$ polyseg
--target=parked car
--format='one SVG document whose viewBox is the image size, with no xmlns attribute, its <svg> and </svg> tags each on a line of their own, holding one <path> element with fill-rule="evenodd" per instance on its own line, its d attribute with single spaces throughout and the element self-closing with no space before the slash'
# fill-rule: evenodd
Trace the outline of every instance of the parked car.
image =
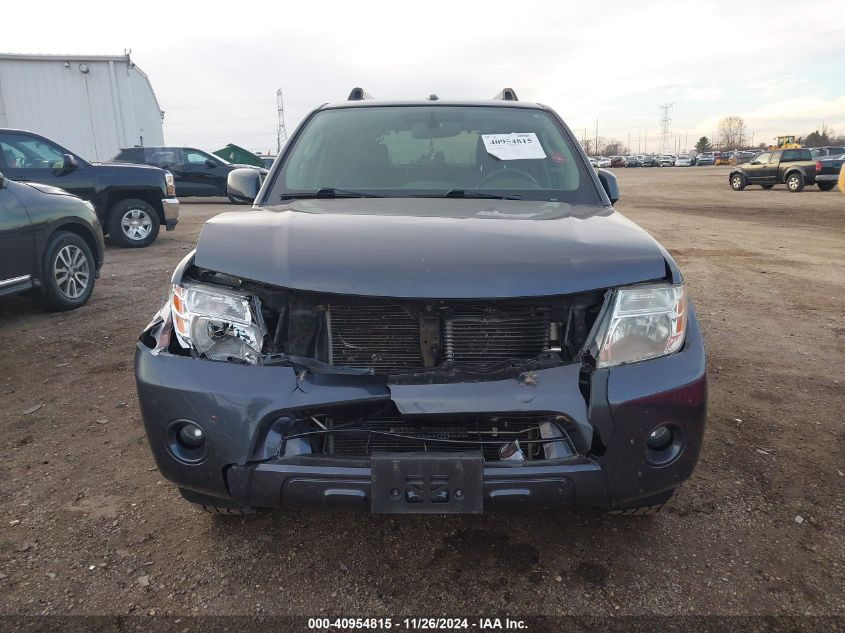
<svg viewBox="0 0 845 633">
<path fill-rule="evenodd" d="M 360 99 L 361 91 L 352 91 L 356 101 L 321 106 L 304 118 L 263 184 L 255 170 L 235 170 L 229 176 L 229 194 L 256 205 L 249 211 L 222 214 L 205 223 L 196 246 L 173 273 L 170 298 L 139 338 L 135 364 L 139 400 L 149 444 L 161 473 L 178 487 L 186 500 L 226 513 L 284 506 L 349 507 L 380 513 L 475 513 L 507 507 L 591 505 L 617 512 L 643 515 L 659 508 L 694 470 L 704 430 L 706 390 L 704 349 L 698 323 L 678 266 L 659 242 L 612 208 L 619 195 L 614 174 L 592 168 L 572 132 L 551 108 L 514 100 L 469 102 L 423 101 L 399 104 Z"/>
<path fill-rule="evenodd" d="M 752 160 L 762 152 L 754 150 L 742 150 L 734 153 L 730 164 L 735 165 L 742 164 L 751 162 Z"/>
<path fill-rule="evenodd" d="M 641 155 L 640 158 L 641 162 L 641 166 L 646 167 L 650 167 L 659 166 L 658 160 L 656 156 L 652 155 Z"/>
<path fill-rule="evenodd" d="M 588 161 L 593 168 L 594 166 L 594 168 L 598 166 L 598 161 L 596 157 L 588 157 Z"/>
<path fill-rule="evenodd" d="M 675 166 L 675 157 L 671 155 L 661 155 L 658 159 L 658 166 L 664 167 L 665 166 Z"/>
<path fill-rule="evenodd" d="M 701 166 L 711 166 L 715 164 L 716 159 L 713 152 L 703 152 L 698 155 L 696 161 L 696 165 Z"/>
<path fill-rule="evenodd" d="M 630 155 L 625 158 L 625 167 L 642 167 L 642 157 L 638 155 Z"/>
<path fill-rule="evenodd" d="M 720 166 L 726 165 L 730 165 L 736 153 L 732 151 L 724 151 L 722 152 L 714 152 L 715 160 L 715 165 Z"/>
<path fill-rule="evenodd" d="M 0 173 L 0 292 L 0 296 L 30 291 L 50 310 L 70 310 L 85 304 L 90 297 L 103 262 L 104 251 L 103 234 L 93 205 L 60 189 L 44 184 L 13 182 Z"/>
<path fill-rule="evenodd" d="M 599 168 L 607 168 L 611 166 L 611 162 L 609 158 L 602 156 L 594 156 L 595 162 L 595 166 Z"/>
<path fill-rule="evenodd" d="M 830 156 L 818 159 L 816 162 L 815 184 L 823 191 L 830 191 L 835 187 L 843 170 L 842 168 L 845 163 L 845 153 L 835 156 Z"/>
<path fill-rule="evenodd" d="M 165 170 L 144 166 L 91 163 L 43 136 L 22 130 L 0 129 L 0 170 L 6 177 L 16 181 L 41 183 L 61 188 L 85 200 L 92 202 L 104 231 L 118 244 L 128 247 L 146 247 L 155 240 L 162 225 L 168 230 L 174 229 L 178 222 L 180 204 L 176 198 L 173 176 Z"/>
<path fill-rule="evenodd" d="M 609 158 L 611 163 L 609 166 L 613 168 L 624 167 L 626 159 L 624 156 L 613 156 Z"/>
<path fill-rule="evenodd" d="M 256 166 L 230 163 L 218 156 L 191 147 L 134 147 L 122 149 L 112 160 L 113 163 L 130 163 L 151 165 L 166 169 L 174 175 L 177 195 L 181 198 L 192 197 L 214 197 L 227 195 L 226 186 L 228 174 L 233 170 L 239 168 L 253 168 L 266 175 L 267 170 Z"/>
<path fill-rule="evenodd" d="M 845 154 L 845 146 L 827 146 L 825 147 L 811 148 L 812 157 L 816 159 L 831 156 L 837 156 Z"/>
<path fill-rule="evenodd" d="M 675 166 L 682 167 L 689 167 L 694 165 L 695 163 L 694 159 L 688 154 L 681 154 L 676 157 L 675 162 Z"/>
<path fill-rule="evenodd" d="M 275 160 L 276 156 L 272 155 L 259 155 L 260 160 L 263 162 L 265 169 L 269 170 L 272 166 Z"/>
<path fill-rule="evenodd" d="M 815 184 L 816 164 L 809 149 L 784 149 L 765 152 L 746 165 L 738 166 L 731 171 L 729 178 L 729 183 L 734 190 L 741 191 L 749 184 L 761 186 L 765 189 L 770 189 L 776 184 L 786 184 L 789 192 L 801 192 L 805 185 Z"/>
</svg>

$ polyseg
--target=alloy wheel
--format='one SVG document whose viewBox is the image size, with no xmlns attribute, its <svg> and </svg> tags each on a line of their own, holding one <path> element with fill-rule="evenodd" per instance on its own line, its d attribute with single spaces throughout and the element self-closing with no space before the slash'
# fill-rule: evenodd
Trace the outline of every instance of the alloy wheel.
<svg viewBox="0 0 845 633">
<path fill-rule="evenodd" d="M 147 212 L 142 209 L 128 209 L 121 218 L 121 228 L 125 236 L 132 241 L 141 241 L 147 238 L 152 230 L 152 220 Z"/>
<path fill-rule="evenodd" d="M 77 299 L 85 292 L 90 281 L 90 266 L 84 252 L 76 245 L 65 245 L 57 254 L 54 263 L 54 278 L 60 292 L 69 299 Z"/>
</svg>

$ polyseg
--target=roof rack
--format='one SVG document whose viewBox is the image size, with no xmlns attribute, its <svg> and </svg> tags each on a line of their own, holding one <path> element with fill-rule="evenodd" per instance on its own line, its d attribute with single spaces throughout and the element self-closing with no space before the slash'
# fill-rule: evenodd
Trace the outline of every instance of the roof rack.
<svg viewBox="0 0 845 633">
<path fill-rule="evenodd" d="M 373 97 L 362 88 L 358 87 L 353 88 L 348 97 L 348 101 L 357 101 L 373 99 Z"/>
<path fill-rule="evenodd" d="M 493 100 L 515 101 L 519 101 L 515 92 L 512 88 L 505 88 L 495 96 Z"/>
</svg>

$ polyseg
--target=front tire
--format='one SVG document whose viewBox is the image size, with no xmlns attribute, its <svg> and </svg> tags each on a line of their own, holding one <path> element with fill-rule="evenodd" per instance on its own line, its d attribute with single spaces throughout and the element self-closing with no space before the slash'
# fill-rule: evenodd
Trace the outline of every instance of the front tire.
<svg viewBox="0 0 845 633">
<path fill-rule="evenodd" d="M 623 516 L 649 516 L 659 513 L 669 502 L 674 494 L 675 488 L 670 490 L 625 504 L 603 508 L 607 514 Z"/>
<path fill-rule="evenodd" d="M 790 192 L 794 193 L 801 192 L 804 187 L 804 181 L 803 176 L 799 173 L 795 172 L 787 176 L 786 182 L 787 188 Z"/>
<path fill-rule="evenodd" d="M 817 182 L 816 184 L 821 191 L 830 191 L 834 189 L 836 183 L 830 182 Z"/>
<path fill-rule="evenodd" d="M 160 227 L 160 222 L 158 214 L 151 204 L 143 200 L 137 199 L 125 199 L 119 201 L 112 206 L 108 215 L 107 226 L 110 237 L 121 246 L 132 248 L 141 248 L 150 245 L 157 237 Z"/>
<path fill-rule="evenodd" d="M 42 290 L 41 301 L 45 308 L 51 311 L 61 311 L 72 310 L 85 304 L 90 297 L 95 283 L 96 265 L 90 248 L 83 238 L 74 233 L 61 231 L 54 234 L 45 250 L 42 266 Z"/>
<path fill-rule="evenodd" d="M 742 191 L 746 187 L 747 183 L 746 178 L 743 174 L 739 173 L 731 174 L 730 183 L 733 190 L 738 191 Z"/>
<path fill-rule="evenodd" d="M 213 497 L 185 489 L 179 488 L 179 491 L 184 500 L 188 502 L 194 507 L 206 513 L 226 517 L 251 515 L 257 513 L 259 509 L 249 506 L 243 505 L 237 502 L 230 500 L 221 498 Z"/>
</svg>

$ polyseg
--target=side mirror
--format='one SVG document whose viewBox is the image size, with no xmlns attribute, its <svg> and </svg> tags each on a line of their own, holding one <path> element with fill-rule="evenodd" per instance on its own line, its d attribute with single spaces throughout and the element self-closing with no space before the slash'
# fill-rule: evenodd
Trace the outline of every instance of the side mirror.
<svg viewBox="0 0 845 633">
<path fill-rule="evenodd" d="M 216 162 L 211 159 L 207 159 L 204 164 L 209 168 L 215 168 L 218 166 Z"/>
<path fill-rule="evenodd" d="M 63 160 L 61 170 L 64 172 L 69 172 L 77 169 L 79 165 L 76 157 L 71 154 L 65 153 L 67 154 L 63 154 Z"/>
<path fill-rule="evenodd" d="M 595 170 L 606 193 L 612 204 L 615 204 L 620 198 L 619 190 L 616 176 L 608 170 L 602 169 Z"/>
<path fill-rule="evenodd" d="M 261 184 L 261 175 L 257 170 L 249 168 L 239 168 L 233 170 L 228 174 L 227 181 L 227 193 L 229 197 L 241 204 L 250 204 L 254 202 L 257 197 Z"/>
</svg>

